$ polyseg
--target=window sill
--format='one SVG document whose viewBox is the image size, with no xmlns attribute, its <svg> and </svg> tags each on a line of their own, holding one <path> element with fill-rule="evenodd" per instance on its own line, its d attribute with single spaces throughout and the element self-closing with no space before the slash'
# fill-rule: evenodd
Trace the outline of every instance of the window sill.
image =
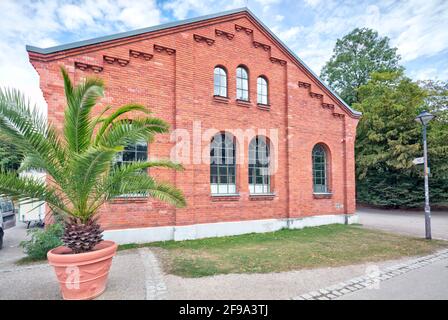
<svg viewBox="0 0 448 320">
<path fill-rule="evenodd" d="M 116 197 L 110 200 L 110 203 L 114 204 L 115 203 L 121 203 L 134 202 L 132 203 L 138 202 L 142 202 L 140 203 L 147 202 L 148 200 L 148 196 L 144 195 L 140 196 L 122 196 Z"/>
<path fill-rule="evenodd" d="M 327 199 L 332 198 L 332 193 L 313 193 L 313 197 L 316 199 Z"/>
<path fill-rule="evenodd" d="M 252 104 L 249 100 L 246 100 L 236 99 L 236 104 L 239 106 L 245 107 L 249 107 L 253 105 Z"/>
<path fill-rule="evenodd" d="M 214 201 L 239 201 L 240 197 L 240 195 L 238 194 L 212 194 L 211 196 L 211 200 Z"/>
<path fill-rule="evenodd" d="M 266 111 L 270 111 L 270 104 L 264 104 L 258 103 L 257 106 L 259 109 Z"/>
<path fill-rule="evenodd" d="M 214 101 L 220 103 L 229 103 L 229 100 L 231 100 L 227 97 L 220 96 L 214 95 L 213 98 Z"/>
<path fill-rule="evenodd" d="M 250 194 L 249 196 L 249 200 L 256 201 L 270 201 L 274 199 L 276 195 L 273 193 L 267 193 L 265 194 Z"/>
</svg>

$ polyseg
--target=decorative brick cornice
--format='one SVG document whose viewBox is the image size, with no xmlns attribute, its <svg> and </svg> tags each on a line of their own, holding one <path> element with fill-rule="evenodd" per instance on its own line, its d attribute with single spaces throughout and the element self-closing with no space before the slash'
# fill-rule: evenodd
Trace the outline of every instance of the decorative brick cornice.
<svg viewBox="0 0 448 320">
<path fill-rule="evenodd" d="M 213 45 L 215 41 L 216 40 L 207 37 L 196 34 L 193 34 L 193 37 L 196 42 L 204 42 L 208 44 L 209 45 Z"/>
<path fill-rule="evenodd" d="M 270 61 L 273 63 L 277 63 L 283 66 L 285 66 L 287 62 L 284 60 L 278 58 L 272 57 L 270 57 Z"/>
<path fill-rule="evenodd" d="M 298 81 L 298 86 L 304 88 L 310 88 L 311 86 L 311 84 L 309 83 Z"/>
<path fill-rule="evenodd" d="M 332 104 L 326 103 L 322 103 L 322 107 L 326 109 L 330 109 L 332 110 L 334 109 L 334 105 Z"/>
<path fill-rule="evenodd" d="M 268 45 L 255 41 L 253 41 L 253 44 L 255 48 L 261 47 L 262 48 L 264 49 L 262 50 L 268 51 L 272 48 Z"/>
<path fill-rule="evenodd" d="M 217 29 L 215 29 L 215 34 L 218 36 L 223 36 L 227 38 L 228 40 L 232 40 L 234 38 L 234 34 L 227 32 Z"/>
<path fill-rule="evenodd" d="M 129 52 L 130 56 L 136 58 L 143 58 L 143 59 L 148 61 L 152 59 L 153 58 L 153 54 L 151 54 L 139 51 L 134 50 L 130 49 Z"/>
<path fill-rule="evenodd" d="M 75 62 L 75 68 L 84 71 L 92 70 L 93 72 L 98 73 L 103 71 L 103 67 L 101 66 L 94 65 L 80 62 Z"/>
<path fill-rule="evenodd" d="M 126 66 L 129 62 L 129 60 L 115 57 L 104 55 L 103 58 L 103 60 L 110 64 L 117 63 L 121 66 Z"/>
<path fill-rule="evenodd" d="M 160 53 L 162 52 L 166 52 L 169 55 L 171 55 L 175 53 L 177 51 L 174 49 L 170 48 L 159 45 L 154 44 L 154 50 L 155 50 Z"/>
<path fill-rule="evenodd" d="M 323 99 L 323 95 L 318 93 L 312 92 L 309 93 L 312 98 L 321 99 Z"/>
<path fill-rule="evenodd" d="M 242 31 L 244 31 L 247 35 L 248 33 L 248 35 L 253 33 L 253 30 L 249 28 L 239 25 L 235 24 L 235 30 L 239 32 Z"/>
<path fill-rule="evenodd" d="M 337 118 L 342 119 L 345 117 L 345 114 L 333 112 L 332 115 Z"/>
</svg>

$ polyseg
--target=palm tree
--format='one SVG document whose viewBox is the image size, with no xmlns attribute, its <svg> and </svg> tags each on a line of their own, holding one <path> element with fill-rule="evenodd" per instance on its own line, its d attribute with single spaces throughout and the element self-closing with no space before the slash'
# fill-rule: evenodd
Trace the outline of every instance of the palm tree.
<svg viewBox="0 0 448 320">
<path fill-rule="evenodd" d="M 22 201 L 34 201 L 38 200 L 46 202 L 54 215 L 62 217 L 65 221 L 64 244 L 77 253 L 90 251 L 102 238 L 102 231 L 97 222 L 98 209 L 106 202 L 120 195 L 142 193 L 179 207 L 186 205 L 182 192 L 169 184 L 158 182 L 143 171 L 152 167 L 163 167 L 181 170 L 181 166 L 168 160 L 156 160 L 119 165 L 114 165 L 117 154 L 123 150 L 126 145 L 140 141 L 152 141 L 155 134 L 168 132 L 169 125 L 163 120 L 149 116 L 149 111 L 143 105 L 129 104 L 119 107 L 113 111 L 110 107 L 105 107 L 97 117 L 92 117 L 92 110 L 103 93 L 104 85 L 102 80 L 97 78 L 88 78 L 77 86 L 73 85 L 65 69 L 61 67 L 67 105 L 65 109 L 63 129 L 61 133 L 41 115 L 35 112 L 29 103 L 19 91 L 10 89 L 0 89 L 0 135 L 26 156 L 19 170 L 36 169 L 44 170 L 47 174 L 47 183 L 28 177 L 22 177 L 11 171 L 0 170 L 0 194 Z M 135 115 L 132 120 L 125 116 L 131 113 Z"/>
</svg>

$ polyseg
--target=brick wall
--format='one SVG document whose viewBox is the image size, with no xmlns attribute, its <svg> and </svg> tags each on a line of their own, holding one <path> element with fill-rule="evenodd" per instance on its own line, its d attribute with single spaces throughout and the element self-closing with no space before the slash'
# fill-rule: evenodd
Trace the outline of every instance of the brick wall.
<svg viewBox="0 0 448 320">
<path fill-rule="evenodd" d="M 214 19 L 191 26 L 186 26 L 125 39 L 64 51 L 48 56 L 30 52 L 30 60 L 40 76 L 40 85 L 48 105 L 48 119 L 60 129 L 62 124 L 64 106 L 63 81 L 58 67 L 64 65 L 75 82 L 93 74 L 104 79 L 106 87 L 105 96 L 94 111 L 98 113 L 104 105 L 118 106 L 130 102 L 141 103 L 151 109 L 154 115 L 167 121 L 173 129 L 186 129 L 193 134 L 193 121 L 200 121 L 202 131 L 211 128 L 222 131 L 267 129 L 266 136 L 271 139 L 269 129 L 277 129 L 278 142 L 273 151 L 278 160 L 278 167 L 272 179 L 274 197 L 252 199 L 249 195 L 247 155 L 248 145 L 254 134 L 250 134 L 242 141 L 237 141 L 237 150 L 245 150 L 246 161 L 237 167 L 237 187 L 240 197 L 213 199 L 210 194 L 209 163 L 186 164 L 183 173 L 160 169 L 149 172 L 159 179 L 173 183 L 184 191 L 188 204 L 187 208 L 177 209 L 150 199 L 117 199 L 101 208 L 101 222 L 106 229 L 114 229 L 260 219 L 297 217 L 314 215 L 355 213 L 354 143 L 357 120 L 292 58 L 258 25 L 248 15 L 240 14 L 234 16 Z M 316 199 L 313 192 L 311 151 L 316 143 L 323 143 L 330 153 L 330 188 L 333 195 L 329 198 Z M 219 101 L 213 97 L 213 70 L 216 65 L 223 65 L 228 71 L 228 101 Z M 242 105 L 236 102 L 236 68 L 240 65 L 246 66 L 249 72 L 249 85 L 250 103 Z M 160 135 L 149 148 L 149 157 L 168 157 L 174 144 L 169 135 Z M 268 78 L 270 110 L 257 107 L 257 78 L 260 74 Z M 102 67 L 100 73 L 90 69 L 74 68 L 76 63 L 87 65 Z M 200 142 L 200 147 L 207 153 L 212 132 L 209 137 Z M 147 58 L 131 56 L 130 50 L 147 53 Z M 103 60 L 105 56 L 121 59 L 111 64 Z"/>
</svg>

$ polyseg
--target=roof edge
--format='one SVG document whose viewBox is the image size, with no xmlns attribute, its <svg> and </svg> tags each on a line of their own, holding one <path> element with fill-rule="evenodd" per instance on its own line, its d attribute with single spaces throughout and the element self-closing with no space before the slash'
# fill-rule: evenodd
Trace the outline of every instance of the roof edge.
<svg viewBox="0 0 448 320">
<path fill-rule="evenodd" d="M 128 37 L 137 36 L 145 33 L 152 32 L 174 27 L 181 26 L 192 23 L 199 22 L 228 15 L 245 12 L 249 12 L 248 7 L 240 7 L 242 8 L 233 9 L 217 13 L 201 16 L 199 17 L 186 19 L 162 24 L 150 27 L 142 28 L 138 29 L 114 34 L 70 43 L 46 48 L 39 47 L 30 45 L 26 45 L 26 49 L 27 51 L 46 55 L 85 46 L 93 45 L 108 41 L 117 40 Z"/>
<path fill-rule="evenodd" d="M 307 72 L 319 82 L 332 95 L 355 117 L 357 118 L 361 117 L 362 113 L 352 108 L 328 85 L 314 73 L 310 67 L 302 60 L 281 40 L 249 9 L 246 6 L 217 13 L 167 23 L 155 26 L 128 31 L 106 36 L 85 40 L 70 43 L 46 48 L 42 48 L 30 45 L 26 45 L 26 50 L 29 52 L 45 55 L 53 54 L 59 52 L 97 44 L 104 42 L 122 39 L 128 37 L 137 36 L 142 34 L 185 25 L 192 23 L 199 22 L 228 15 L 246 12 L 263 28 L 267 31 L 270 36 L 282 47 L 289 53 L 291 57 L 297 61 L 299 65 L 303 66 Z"/>
</svg>

